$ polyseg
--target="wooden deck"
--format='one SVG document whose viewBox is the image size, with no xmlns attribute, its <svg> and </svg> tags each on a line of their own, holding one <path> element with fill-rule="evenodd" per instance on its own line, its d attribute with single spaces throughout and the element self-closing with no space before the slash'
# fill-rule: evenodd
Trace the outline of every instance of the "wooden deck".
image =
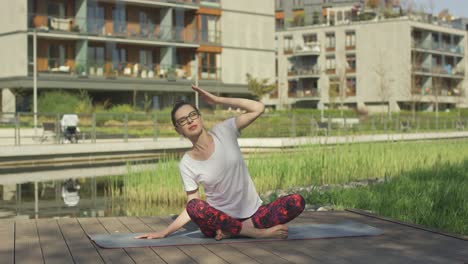
<svg viewBox="0 0 468 264">
<path fill-rule="evenodd" d="M 305 212 L 291 223 L 335 223 L 346 219 L 362 222 L 383 229 L 386 234 L 375 237 L 365 237 L 252 243 L 204 245 L 142 248 L 102 249 L 94 245 L 87 237 L 85 233 L 146 232 L 163 228 L 172 220 L 170 218 L 150 217 L 71 218 L 28 220 L 0 220 L 0 263 L 173 263 L 325 263 L 468 263 L 468 241 L 463 239 L 436 233 L 406 225 L 347 211 L 335 211 L 333 212 Z"/>
</svg>

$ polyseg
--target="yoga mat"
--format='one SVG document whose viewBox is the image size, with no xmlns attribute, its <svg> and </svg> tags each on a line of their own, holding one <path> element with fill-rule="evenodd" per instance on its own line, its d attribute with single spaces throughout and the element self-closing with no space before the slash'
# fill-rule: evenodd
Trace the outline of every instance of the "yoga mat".
<svg viewBox="0 0 468 264">
<path fill-rule="evenodd" d="M 102 248 L 117 248 L 140 247 L 155 247 L 200 244 L 219 244 L 249 242 L 278 241 L 279 240 L 298 240 L 328 238 L 350 237 L 361 236 L 376 236 L 382 234 L 382 230 L 368 225 L 351 221 L 348 221 L 335 224 L 312 224 L 296 226 L 289 226 L 289 235 L 287 239 L 278 239 L 272 238 L 260 239 L 241 237 L 230 238 L 217 241 L 213 238 L 207 238 L 199 231 L 190 231 L 177 232 L 163 239 L 135 239 L 134 237 L 146 233 L 107 234 L 88 234 L 89 238 Z"/>
</svg>

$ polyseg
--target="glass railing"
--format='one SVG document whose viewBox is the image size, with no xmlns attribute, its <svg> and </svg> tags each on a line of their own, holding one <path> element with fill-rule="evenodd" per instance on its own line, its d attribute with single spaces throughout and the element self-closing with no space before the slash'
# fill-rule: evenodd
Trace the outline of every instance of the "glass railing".
<svg viewBox="0 0 468 264">
<path fill-rule="evenodd" d="M 463 77 L 465 74 L 465 70 L 461 67 L 453 67 L 449 64 L 445 66 L 436 65 L 436 66 L 419 65 L 421 66 L 413 66 L 413 72 L 417 72 L 431 74 L 436 74 L 454 76 L 458 76 Z"/>
<path fill-rule="evenodd" d="M 196 75 L 195 67 L 191 67 L 191 65 L 149 64 L 142 64 L 138 62 L 109 62 L 103 61 L 99 62 L 75 60 L 73 61 L 56 58 L 47 59 L 47 67 L 39 67 L 37 70 L 39 74 L 56 74 L 80 77 L 127 78 L 150 79 L 179 80 L 194 80 Z M 199 79 L 210 80 L 221 80 L 221 68 L 217 67 L 201 67 L 199 70 Z M 29 58 L 29 71 L 32 76 L 33 68 L 32 58 Z"/>
<path fill-rule="evenodd" d="M 414 48 L 427 50 L 443 52 L 447 52 L 457 54 L 464 54 L 464 51 L 463 46 L 459 45 L 452 45 L 445 43 L 441 43 L 439 46 L 439 43 L 430 42 L 418 41 L 413 41 L 412 43 Z"/>
<path fill-rule="evenodd" d="M 288 92 L 288 97 L 292 98 L 296 98 L 315 97 L 320 97 L 320 94 L 317 88 L 304 88 L 301 90 L 302 89 L 293 90 Z"/>
<path fill-rule="evenodd" d="M 221 44 L 221 32 L 216 30 L 202 30 L 200 33 L 199 39 L 200 41 L 198 42 L 205 44 Z"/>
<path fill-rule="evenodd" d="M 204 30 L 200 31 L 196 29 L 189 29 L 184 27 L 166 26 L 150 23 L 142 24 L 137 22 L 131 26 L 128 22 L 117 23 L 113 20 L 103 20 L 90 18 L 70 17 L 59 18 L 42 14 L 30 14 L 30 28 L 40 31 L 57 32 L 72 32 L 105 37 L 110 38 L 125 38 L 156 41 L 171 41 L 187 43 L 221 44 L 221 32 L 217 30 Z"/>
<path fill-rule="evenodd" d="M 200 5 L 208 7 L 219 8 L 221 5 L 221 1 L 219 0 L 199 0 L 197 1 L 201 4 Z"/>
<path fill-rule="evenodd" d="M 294 67 L 289 70 L 288 71 L 288 76 L 308 76 L 312 75 L 315 76 L 319 76 L 321 73 L 320 68 L 316 65 L 312 66 L 304 66 Z"/>
<path fill-rule="evenodd" d="M 86 32 L 86 20 L 82 18 L 72 17 L 60 17 L 52 16 L 45 14 L 29 14 L 30 18 L 29 25 L 30 28 L 35 29 L 39 31 L 47 31 L 68 32 Z"/>
<path fill-rule="evenodd" d="M 200 70 L 200 76 L 199 74 L 200 79 L 207 80 L 221 80 L 221 68 L 217 67 L 208 67 L 202 66 Z"/>
</svg>

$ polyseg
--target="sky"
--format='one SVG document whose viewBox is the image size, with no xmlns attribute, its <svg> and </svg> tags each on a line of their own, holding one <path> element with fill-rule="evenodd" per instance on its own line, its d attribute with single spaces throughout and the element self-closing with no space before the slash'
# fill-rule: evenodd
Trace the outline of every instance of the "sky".
<svg viewBox="0 0 468 264">
<path fill-rule="evenodd" d="M 448 8 L 451 14 L 455 16 L 456 17 L 467 17 L 468 19 L 468 0 L 432 0 L 434 4 L 434 13 L 437 14 L 442 10 L 446 8 Z M 427 6 L 427 12 L 430 12 L 430 8 L 429 8 L 431 0 L 413 0 L 418 4 L 422 4 Z"/>
</svg>

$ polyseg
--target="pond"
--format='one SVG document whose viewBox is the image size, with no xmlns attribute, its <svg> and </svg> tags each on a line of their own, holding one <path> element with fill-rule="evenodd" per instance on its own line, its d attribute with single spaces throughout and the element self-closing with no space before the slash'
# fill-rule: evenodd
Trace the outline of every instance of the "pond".
<svg viewBox="0 0 468 264">
<path fill-rule="evenodd" d="M 183 207 L 178 206 L 162 206 L 149 203 L 144 201 L 138 202 L 122 199 L 121 190 L 125 183 L 124 176 L 96 176 L 94 177 L 71 178 L 48 180 L 33 182 L 14 183 L 8 182 L 0 182 L 0 218 L 44 218 L 67 217 L 92 217 L 115 216 L 142 215 L 158 215 L 179 214 Z"/>
</svg>

